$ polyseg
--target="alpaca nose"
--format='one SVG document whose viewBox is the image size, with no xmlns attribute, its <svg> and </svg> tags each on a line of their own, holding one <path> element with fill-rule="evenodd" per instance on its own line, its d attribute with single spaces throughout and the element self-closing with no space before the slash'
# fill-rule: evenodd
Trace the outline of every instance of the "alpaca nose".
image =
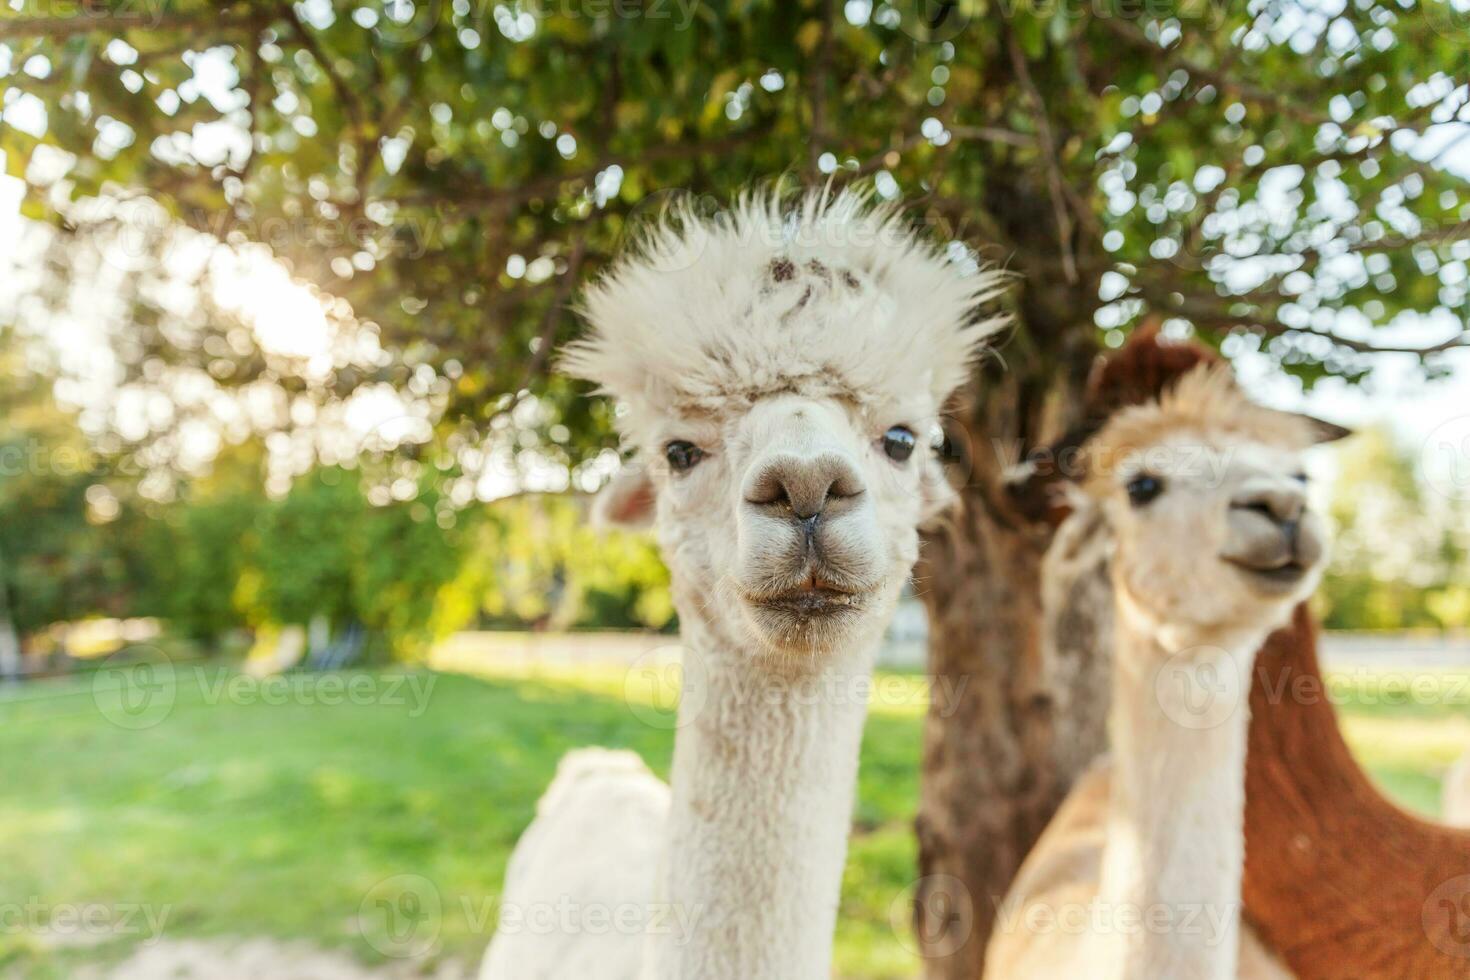
<svg viewBox="0 0 1470 980">
<path fill-rule="evenodd" d="M 767 460 L 757 468 L 744 493 L 745 502 L 762 510 L 783 512 L 810 534 L 814 533 L 818 519 L 830 515 L 864 492 L 863 483 L 854 465 L 842 455 L 830 451 L 806 456 L 784 453 Z"/>
<path fill-rule="evenodd" d="M 1322 541 L 1315 521 L 1307 510 L 1304 488 L 1293 481 L 1258 479 L 1243 485 L 1231 498 L 1226 537 L 1221 557 L 1250 569 L 1268 571 L 1293 567 L 1298 569 L 1316 564 L 1322 554 Z"/>
<path fill-rule="evenodd" d="M 1303 488 L 1294 482 L 1280 481 L 1253 481 L 1240 488 L 1231 501 L 1232 509 L 1258 513 L 1292 534 L 1300 521 L 1306 506 L 1306 500 Z"/>
</svg>

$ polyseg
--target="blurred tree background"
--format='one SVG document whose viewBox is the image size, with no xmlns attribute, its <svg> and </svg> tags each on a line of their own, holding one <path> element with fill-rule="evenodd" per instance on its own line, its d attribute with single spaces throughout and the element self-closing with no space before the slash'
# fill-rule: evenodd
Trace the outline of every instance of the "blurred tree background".
<svg viewBox="0 0 1470 980">
<path fill-rule="evenodd" d="M 1377 427 L 1358 434 L 1340 453 L 1340 468 L 1329 512 L 1337 528 L 1333 555 L 1320 598 L 1326 628 L 1362 630 L 1463 629 L 1470 624 L 1470 500 L 1439 495 L 1423 483 L 1416 454 L 1385 430 Z"/>
<path fill-rule="evenodd" d="M 177 480 L 168 499 L 149 499 L 129 461 L 96 452 L 73 412 L 60 408 L 50 394 L 53 379 L 15 368 L 17 346 L 0 334 L 0 469 L 0 651 L 6 676 L 16 674 L 23 645 L 39 654 L 66 650 L 66 624 L 97 617 L 157 617 L 204 655 L 221 650 L 234 633 L 324 622 L 328 640 L 348 629 L 365 632 L 368 657 L 420 660 L 432 641 L 464 628 L 670 628 L 674 620 L 667 575 L 651 540 L 588 528 L 580 502 L 563 496 L 526 496 L 481 507 L 455 507 L 442 492 L 437 472 L 401 500 L 375 500 L 366 485 L 375 473 L 366 458 L 351 466 L 315 466 L 277 495 L 266 490 L 265 449 L 257 439 L 226 448 L 203 473 Z"/>
<path fill-rule="evenodd" d="M 75 420 L 46 443 L 77 445 L 78 466 L 2 486 L 7 614 L 20 631 L 91 611 L 156 610 L 193 632 L 325 617 L 339 630 L 361 623 L 410 656 L 437 630 L 463 621 L 666 625 L 670 612 L 647 545 L 610 544 L 621 572 L 592 571 L 566 501 L 479 507 L 510 492 L 592 489 L 614 466 L 609 406 L 548 371 L 553 348 L 576 332 L 569 300 L 678 191 L 708 206 L 755 179 L 864 181 L 944 237 L 1017 272 L 1016 329 L 951 419 L 966 518 L 929 542 L 923 568 L 934 672 L 970 678 L 963 703 L 929 719 L 919 833 L 923 873 L 954 875 L 975 895 L 998 895 L 1071 781 L 1075 745 L 1101 745 L 1101 732 L 1073 730 L 1053 706 L 1067 699 L 1035 686 L 1039 559 L 1049 539 L 1042 498 L 1008 480 L 1014 466 L 1079 422 L 1089 366 L 1145 316 L 1311 385 L 1361 382 L 1376 361 L 1406 359 L 1434 378 L 1466 342 L 1470 200 L 1454 153 L 1470 128 L 1470 22 L 1455 0 L 1208 3 L 759 0 L 561 0 L 557 2 L 272 0 L 91 4 L 6 0 L 0 7 L 0 152 L 24 191 L 0 322 L 11 326 L 6 355 L 48 381 L 3 392 L 28 407 L 6 414 L 7 439 Z M 1380 518 L 1339 513 L 1350 528 L 1326 603 L 1333 624 L 1463 624 L 1463 541 L 1446 535 L 1405 565 L 1380 552 Z M 994 905 L 978 900 L 963 942 L 938 921 L 921 928 L 932 976 L 975 977 Z M 1384 495 L 1382 517 L 1415 515 L 1418 490 L 1386 443 L 1361 469 Z M 920 916 L 944 907 L 920 892 Z M 1387 571 L 1393 587 L 1361 597 Z"/>
</svg>

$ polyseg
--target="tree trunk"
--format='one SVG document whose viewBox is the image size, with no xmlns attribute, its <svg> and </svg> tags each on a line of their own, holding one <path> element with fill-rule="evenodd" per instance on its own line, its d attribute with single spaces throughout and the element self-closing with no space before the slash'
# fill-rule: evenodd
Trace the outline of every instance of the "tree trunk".
<svg viewBox="0 0 1470 980">
<path fill-rule="evenodd" d="M 1004 526 L 991 515 L 972 510 L 926 561 L 933 570 L 921 581 L 930 613 L 930 670 L 939 681 L 934 690 L 953 694 L 933 699 L 925 722 L 923 776 L 917 829 L 921 880 L 916 898 L 917 925 L 928 977 L 979 979 L 987 935 L 1007 885 L 1061 799 L 1050 749 L 1055 733 L 1040 663 L 1039 545 L 1027 532 Z"/>
<path fill-rule="evenodd" d="M 23 666 L 19 635 L 11 610 L 8 568 L 5 564 L 4 552 L 0 550 L 0 683 L 20 678 Z"/>
<path fill-rule="evenodd" d="M 22 661 L 19 637 L 13 621 L 6 610 L 0 605 L 0 683 L 18 679 L 22 670 Z"/>
<path fill-rule="evenodd" d="M 979 980 L 989 934 L 1013 876 L 1079 773 L 1106 742 L 1102 711 L 1069 711 L 1066 706 L 1099 694 L 1086 690 L 1105 669 L 1088 650 L 1044 649 L 1041 568 L 1052 534 L 1045 500 L 1021 498 L 1006 483 L 1007 468 L 1075 423 L 1081 411 L 1088 355 L 1057 359 L 1022 378 L 1013 362 L 1009 373 L 988 372 L 980 387 L 983 394 L 961 422 L 971 470 L 962 491 L 965 510 L 949 527 L 927 537 L 918 580 L 930 617 L 930 666 L 936 694 L 925 720 L 923 774 L 917 829 L 921 878 L 915 900 L 915 922 L 929 980 Z"/>
</svg>

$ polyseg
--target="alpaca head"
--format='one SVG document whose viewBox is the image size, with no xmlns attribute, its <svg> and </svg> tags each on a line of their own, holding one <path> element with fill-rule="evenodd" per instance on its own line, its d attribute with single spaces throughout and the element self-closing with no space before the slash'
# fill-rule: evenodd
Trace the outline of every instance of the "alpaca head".
<svg viewBox="0 0 1470 980">
<path fill-rule="evenodd" d="M 589 291 L 582 306 L 591 334 L 568 349 L 562 367 L 618 399 L 620 432 L 636 456 L 605 492 L 598 509 L 616 522 L 654 521 L 683 618 L 709 624 L 754 654 L 816 654 L 882 629 L 917 555 L 919 526 L 954 499 L 933 452 L 941 406 L 966 377 L 979 345 L 997 324 L 979 311 L 1001 286 L 1000 276 L 950 261 L 914 237 L 891 212 L 848 194 L 807 196 L 788 213 L 776 196 L 752 198 L 711 219 L 685 213 L 663 225 Z"/>
<path fill-rule="evenodd" d="M 1325 546 L 1324 522 L 1309 508 L 1302 452 L 1311 445 L 1343 434 L 1307 417 L 1273 410 L 1250 402 L 1224 366 L 1205 364 L 1189 372 L 1155 401 L 1120 410 L 1088 445 L 1088 474 L 1083 488 L 1109 523 L 1116 549 L 1112 562 L 1114 584 L 1124 608 L 1153 626 L 1183 631 L 1183 636 L 1217 636 L 1235 629 L 1270 630 L 1284 621 L 1292 607 L 1311 593 L 1321 575 Z"/>
</svg>

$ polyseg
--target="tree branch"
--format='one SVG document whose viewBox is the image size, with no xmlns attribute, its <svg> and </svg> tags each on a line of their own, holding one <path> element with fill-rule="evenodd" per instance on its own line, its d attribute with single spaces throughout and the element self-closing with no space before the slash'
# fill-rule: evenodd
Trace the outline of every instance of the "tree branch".
<svg viewBox="0 0 1470 980">
<path fill-rule="evenodd" d="M 1186 318 L 1199 325 L 1228 330 L 1235 329 L 1257 330 L 1269 336 L 1286 336 L 1297 335 L 1323 338 L 1342 348 L 1363 354 L 1406 353 L 1422 357 L 1462 348 L 1470 348 L 1470 330 L 1440 342 L 1426 345 L 1403 345 L 1379 344 L 1347 337 L 1329 331 L 1287 325 L 1276 318 L 1273 311 L 1257 309 L 1248 314 L 1243 314 L 1221 305 L 1221 299 L 1228 303 L 1229 298 L 1186 296 L 1167 289 L 1144 287 L 1133 291 L 1129 295 L 1145 299 L 1156 309 Z"/>
<path fill-rule="evenodd" d="M 1093 19 L 1116 37 L 1135 48 L 1159 57 L 1165 64 L 1184 70 L 1193 77 L 1204 80 L 1223 92 L 1230 92 L 1247 101 L 1270 106 L 1278 112 L 1304 122 L 1317 125 L 1331 121 L 1330 117 L 1293 102 L 1285 95 L 1256 86 L 1233 75 L 1198 63 L 1175 52 L 1172 46 L 1165 47 L 1153 41 L 1137 26 L 1124 18 L 1113 16 L 1100 16 Z"/>
<path fill-rule="evenodd" d="M 251 8 L 168 13 L 158 10 L 107 12 L 82 4 L 75 16 L 28 17 L 0 20 L 0 42 L 33 38 L 61 40 L 84 34 L 99 32 L 118 34 L 131 30 L 161 31 L 181 28 L 198 29 L 201 34 L 261 26 L 275 18 L 269 12 Z"/>
<path fill-rule="evenodd" d="M 361 126 L 361 113 L 357 95 L 337 71 L 333 62 L 321 46 L 315 34 L 301 19 L 296 10 L 293 0 L 280 0 L 279 4 L 281 15 L 287 22 L 292 32 L 325 73 L 344 111 L 355 129 Z"/>
<path fill-rule="evenodd" d="M 1323 247 L 1307 247 L 1298 252 L 1270 253 L 1259 253 L 1250 257 L 1300 254 L 1303 258 L 1303 265 L 1297 271 L 1304 271 L 1316 268 L 1324 258 L 1331 258 L 1345 254 L 1368 254 L 1391 250 L 1410 249 L 1422 245 L 1437 245 L 1462 239 L 1466 236 L 1468 223 L 1463 222 L 1452 226 L 1427 230 L 1411 236 L 1386 236 L 1377 239 L 1348 243 L 1339 251 L 1325 255 Z"/>
<path fill-rule="evenodd" d="M 1310 328 L 1292 327 L 1273 319 L 1253 318 L 1251 325 L 1257 327 L 1272 337 L 1292 334 L 1312 336 L 1324 338 L 1339 346 L 1363 354 L 1404 353 L 1423 357 L 1461 348 L 1470 348 L 1470 336 L 1464 333 L 1435 344 L 1418 346 L 1410 345 L 1381 345 L 1345 337 L 1334 333 Z"/>
<path fill-rule="evenodd" d="M 555 195 L 565 184 L 589 181 L 612 164 L 634 165 L 695 158 L 707 155 L 720 155 L 763 138 L 769 130 L 769 125 L 760 125 L 744 132 L 702 141 L 683 141 L 661 144 L 625 153 L 608 153 L 593 165 L 571 173 L 547 175 L 510 188 L 474 188 L 438 193 L 407 195 L 394 199 L 401 204 L 411 206 L 428 206 L 440 204 L 459 210 L 505 212 L 536 199 Z"/>
<path fill-rule="evenodd" d="M 822 0 L 821 17 L 821 34 L 816 58 L 812 69 L 808 94 L 811 114 L 811 131 L 808 143 L 808 179 L 815 180 L 819 171 L 818 163 L 826 141 L 826 112 L 828 77 L 831 58 L 833 15 L 833 0 Z"/>
<path fill-rule="evenodd" d="M 1036 137 L 998 127 L 982 126 L 950 126 L 949 131 L 955 139 L 968 141 L 997 143 L 1024 148 L 1036 148 L 1038 144 Z"/>
<path fill-rule="evenodd" d="M 1059 166 L 1058 153 L 1043 97 L 1031 77 L 1025 57 L 1013 33 L 1007 30 L 1006 39 L 1012 65 L 1031 103 L 1047 171 L 1047 181 L 1057 227 L 1063 268 L 1068 283 L 1075 284 L 1079 281 L 1074 245 L 1074 224 L 1067 202 Z"/>
<path fill-rule="evenodd" d="M 571 293 L 577 284 L 579 271 L 586 254 L 586 239 L 578 237 L 567 260 L 568 267 L 558 283 L 544 318 L 538 338 L 538 344 L 527 367 L 521 383 L 517 388 L 511 407 L 520 399 L 522 391 L 528 390 L 531 383 L 540 375 L 548 360 L 555 336 L 556 328 L 560 321 Z"/>
</svg>

